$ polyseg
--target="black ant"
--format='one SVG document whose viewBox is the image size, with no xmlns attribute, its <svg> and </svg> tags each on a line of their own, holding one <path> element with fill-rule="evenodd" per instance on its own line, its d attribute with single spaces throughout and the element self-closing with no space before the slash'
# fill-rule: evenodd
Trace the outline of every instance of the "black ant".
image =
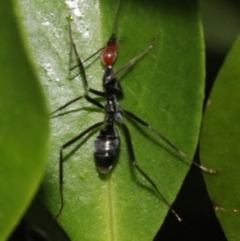
<svg viewBox="0 0 240 241">
<path fill-rule="evenodd" d="M 118 51 L 118 44 L 116 34 L 116 18 L 120 4 L 120 0 L 115 17 L 113 32 L 106 45 L 97 51 L 85 60 L 83 62 L 78 53 L 72 37 L 72 33 L 70 20 L 68 21 L 69 27 L 69 33 L 71 46 L 70 55 L 71 57 L 73 51 L 77 60 L 77 65 L 69 68 L 70 71 L 78 67 L 83 80 L 84 86 L 87 92 L 89 92 L 97 96 L 105 98 L 105 105 L 94 99 L 87 94 L 78 97 L 68 102 L 64 105 L 52 112 L 52 114 L 65 108 L 71 104 L 83 98 L 90 103 L 105 111 L 105 117 L 103 121 L 94 124 L 61 146 L 60 150 L 59 169 L 59 175 L 60 193 L 61 205 L 58 214 L 54 217 L 57 218 L 61 213 L 64 205 L 63 196 L 63 150 L 82 138 L 87 134 L 99 128 L 100 130 L 94 144 L 94 154 L 97 168 L 100 174 L 106 174 L 110 172 L 118 156 L 120 148 L 120 139 L 115 124 L 117 124 L 123 131 L 126 141 L 128 153 L 131 160 L 132 164 L 152 186 L 177 219 L 178 221 L 182 221 L 178 214 L 172 209 L 170 203 L 164 198 L 151 178 L 141 169 L 136 160 L 130 133 L 128 127 L 123 121 L 123 116 L 130 118 L 134 121 L 147 128 L 168 144 L 176 153 L 206 172 L 211 173 L 216 173 L 218 170 L 208 169 L 191 160 L 190 158 L 163 135 L 152 127 L 151 125 L 131 112 L 122 108 L 118 102 L 118 100 L 123 98 L 124 94 L 121 85 L 117 78 L 117 75 L 132 66 L 152 49 L 154 43 L 150 44 L 147 49 L 132 59 L 118 71 L 114 72 L 113 69 L 113 65 L 116 59 Z M 105 68 L 103 76 L 103 92 L 93 89 L 89 87 L 85 71 L 83 64 L 98 53 L 101 52 L 101 60 L 106 67 Z"/>
</svg>

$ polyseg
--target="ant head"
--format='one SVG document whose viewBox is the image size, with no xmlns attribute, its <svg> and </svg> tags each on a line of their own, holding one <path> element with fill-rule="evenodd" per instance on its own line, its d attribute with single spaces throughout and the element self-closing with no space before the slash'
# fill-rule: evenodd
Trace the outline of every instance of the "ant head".
<svg viewBox="0 0 240 241">
<path fill-rule="evenodd" d="M 106 46 L 103 50 L 101 54 L 101 59 L 103 64 L 107 66 L 109 66 L 113 65 L 117 56 L 118 49 L 118 45 L 116 35 L 114 34 L 112 34 L 108 41 Z"/>
</svg>

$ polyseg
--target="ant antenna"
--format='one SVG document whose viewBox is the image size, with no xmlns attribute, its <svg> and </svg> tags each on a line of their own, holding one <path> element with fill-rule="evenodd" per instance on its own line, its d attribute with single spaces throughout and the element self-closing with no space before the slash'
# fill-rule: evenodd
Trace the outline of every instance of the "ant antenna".
<svg viewBox="0 0 240 241">
<path fill-rule="evenodd" d="M 117 31 L 117 26 L 119 11 L 121 3 L 121 0 L 119 0 L 118 3 L 117 7 L 115 11 L 115 15 L 113 25 L 112 31 L 112 35 L 116 35 Z"/>
</svg>

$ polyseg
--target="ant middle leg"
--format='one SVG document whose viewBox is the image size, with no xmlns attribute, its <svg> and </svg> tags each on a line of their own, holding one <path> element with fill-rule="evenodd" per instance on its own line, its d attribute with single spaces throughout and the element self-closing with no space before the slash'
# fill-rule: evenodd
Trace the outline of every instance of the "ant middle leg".
<svg viewBox="0 0 240 241">
<path fill-rule="evenodd" d="M 87 95 L 82 95 L 84 96 L 80 96 L 68 102 L 62 106 L 61 106 L 55 110 L 56 111 L 51 112 L 51 116 L 52 115 L 61 110 L 65 108 L 75 102 L 83 98 L 88 101 L 88 102 L 93 104 L 101 109 L 104 109 L 104 107 L 101 103 Z"/>
<path fill-rule="evenodd" d="M 131 112 L 126 110 L 122 110 L 122 113 L 128 116 L 135 121 L 139 123 L 145 127 L 149 129 L 154 133 L 166 143 L 177 153 L 181 156 L 190 164 L 192 163 L 203 171 L 207 173 L 215 174 L 219 172 L 218 171 L 217 169 L 210 169 L 203 166 L 194 161 L 190 158 L 182 151 L 175 145 L 170 141 L 162 134 L 156 130 L 149 124 Z"/>
</svg>

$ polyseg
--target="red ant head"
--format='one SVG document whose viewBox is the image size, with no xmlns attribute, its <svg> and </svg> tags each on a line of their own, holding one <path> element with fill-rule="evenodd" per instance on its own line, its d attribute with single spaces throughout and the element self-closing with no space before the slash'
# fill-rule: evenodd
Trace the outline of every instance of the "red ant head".
<svg viewBox="0 0 240 241">
<path fill-rule="evenodd" d="M 113 65 L 117 56 L 118 48 L 117 40 L 115 34 L 112 34 L 112 35 L 107 43 L 106 47 L 103 50 L 101 54 L 101 59 L 104 65 L 109 66 Z"/>
</svg>

